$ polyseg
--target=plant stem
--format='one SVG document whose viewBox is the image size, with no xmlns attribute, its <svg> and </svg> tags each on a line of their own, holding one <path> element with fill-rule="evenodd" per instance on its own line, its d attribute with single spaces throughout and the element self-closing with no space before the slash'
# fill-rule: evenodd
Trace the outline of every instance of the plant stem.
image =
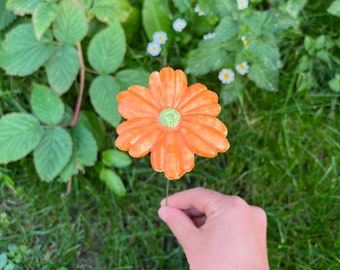
<svg viewBox="0 0 340 270">
<path fill-rule="evenodd" d="M 78 97 L 74 114 L 72 121 L 70 124 L 70 126 L 75 126 L 77 123 L 79 115 L 82 102 L 83 94 L 84 90 L 85 78 L 85 72 L 86 68 L 84 62 L 82 50 L 80 42 L 79 42 L 76 44 L 80 63 L 80 71 L 79 86 L 79 90 Z"/>
<path fill-rule="evenodd" d="M 167 206 L 168 205 L 168 201 L 169 189 L 169 184 L 170 180 L 166 179 L 166 192 L 165 205 Z"/>
</svg>

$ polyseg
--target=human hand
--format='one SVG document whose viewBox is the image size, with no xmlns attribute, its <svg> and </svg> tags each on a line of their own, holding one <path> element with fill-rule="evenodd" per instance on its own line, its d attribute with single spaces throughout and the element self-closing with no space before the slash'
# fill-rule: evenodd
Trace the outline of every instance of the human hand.
<svg viewBox="0 0 340 270">
<path fill-rule="evenodd" d="M 168 205 L 165 207 L 165 199 L 161 203 L 161 207 L 158 212 L 159 216 L 168 226 L 182 246 L 186 255 L 191 270 L 217 270 L 221 269 L 226 270 L 230 269 L 237 270 L 265 270 L 269 269 L 266 244 L 266 214 L 261 208 L 248 205 L 241 197 L 223 195 L 215 191 L 202 188 L 195 188 L 172 195 L 168 197 Z"/>
</svg>

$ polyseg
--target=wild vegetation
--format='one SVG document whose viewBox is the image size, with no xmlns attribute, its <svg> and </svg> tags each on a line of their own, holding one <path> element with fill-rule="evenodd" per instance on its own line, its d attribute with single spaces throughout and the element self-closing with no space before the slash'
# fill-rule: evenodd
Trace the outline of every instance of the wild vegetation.
<svg viewBox="0 0 340 270">
<path fill-rule="evenodd" d="M 160 201 L 165 196 L 166 180 L 162 174 L 152 170 L 149 157 L 133 159 L 115 147 L 116 127 L 123 120 L 117 110 L 116 94 L 132 85 L 148 86 L 149 74 L 166 66 L 185 71 L 190 85 L 199 81 L 218 94 L 222 110 L 219 118 L 229 129 L 230 150 L 212 159 L 196 157 L 194 169 L 179 180 L 170 182 L 170 193 L 199 186 L 242 197 L 251 204 L 258 205 L 266 211 L 268 219 L 268 250 L 271 269 L 338 269 L 340 264 L 340 214 L 339 210 L 340 118 L 340 0 L 253 0 L 247 1 L 197 0 L 2 0 L 0 7 L 0 269 L 189 269 L 183 251 L 167 227 L 156 216 Z"/>
</svg>

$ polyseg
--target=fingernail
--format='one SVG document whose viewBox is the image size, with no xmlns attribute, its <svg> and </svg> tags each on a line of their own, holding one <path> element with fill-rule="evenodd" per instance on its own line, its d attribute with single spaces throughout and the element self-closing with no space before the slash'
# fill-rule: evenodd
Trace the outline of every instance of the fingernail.
<svg viewBox="0 0 340 270">
<path fill-rule="evenodd" d="M 161 220 L 164 220 L 162 221 L 166 222 L 168 217 L 167 209 L 166 207 L 162 207 L 158 210 L 158 214 Z"/>
</svg>

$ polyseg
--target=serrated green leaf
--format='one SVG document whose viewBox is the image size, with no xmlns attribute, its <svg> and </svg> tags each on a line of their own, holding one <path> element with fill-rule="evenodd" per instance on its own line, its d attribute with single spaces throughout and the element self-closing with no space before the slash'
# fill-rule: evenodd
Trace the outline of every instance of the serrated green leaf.
<svg viewBox="0 0 340 270">
<path fill-rule="evenodd" d="M 59 13 L 53 24 L 54 35 L 58 41 L 64 44 L 73 45 L 78 42 L 82 40 L 85 36 L 87 32 L 88 28 L 88 24 L 84 9 L 80 2 L 73 0 L 63 0 L 60 4 Z"/>
<path fill-rule="evenodd" d="M 340 74 L 336 74 L 336 75 L 333 79 L 328 82 L 329 85 L 332 90 L 336 92 L 340 92 Z"/>
<path fill-rule="evenodd" d="M 120 70 L 116 75 L 116 79 L 120 85 L 120 90 L 125 90 L 129 87 L 133 85 L 140 85 L 146 87 L 148 86 L 148 81 L 150 73 L 144 70 L 130 69 Z"/>
<path fill-rule="evenodd" d="M 45 129 L 43 138 L 39 144 L 34 151 L 34 163 L 39 176 L 41 180 L 48 181 L 52 181 L 64 168 L 68 163 L 71 157 L 72 153 L 72 140 L 70 135 L 65 129 L 58 127 L 53 127 Z"/>
<path fill-rule="evenodd" d="M 249 79 L 250 79 L 255 82 L 256 85 L 260 88 L 265 90 L 272 91 L 274 92 L 278 90 L 278 70 L 276 69 L 272 69 L 269 67 L 260 63 L 254 63 L 250 68 L 248 75 Z"/>
<path fill-rule="evenodd" d="M 35 36 L 32 24 L 23 24 L 16 27 L 8 33 L 5 40 L 2 44 L 2 49 L 0 52 L 0 65 L 8 74 L 13 75 L 26 76 L 36 71 L 44 64 L 54 51 L 54 45 L 52 45 L 52 38 L 49 34 L 44 36 L 41 41 L 38 41 Z"/>
<path fill-rule="evenodd" d="M 60 97 L 49 88 L 45 86 L 37 84 L 34 84 L 31 99 L 31 103 L 32 109 L 35 115 L 44 123 L 50 125 L 57 125 L 61 120 L 64 114 L 64 105 Z"/>
<path fill-rule="evenodd" d="M 56 48 L 55 52 L 49 61 L 45 64 L 47 75 L 48 81 L 54 91 L 60 95 L 61 95 L 68 91 L 72 84 L 75 80 L 79 71 L 80 65 L 79 58 L 77 50 L 73 47 L 68 45 L 63 45 Z"/>
<path fill-rule="evenodd" d="M 93 3 L 94 0 L 80 0 L 80 1 L 85 8 L 87 10 L 88 10 L 92 7 Z"/>
<path fill-rule="evenodd" d="M 121 22 L 125 22 L 128 18 L 132 10 L 132 8 L 128 0 L 96 0 L 94 3 L 92 10 L 98 20 L 103 22 L 106 23 L 111 24 L 116 21 Z"/>
<path fill-rule="evenodd" d="M 35 34 L 38 40 L 40 40 L 43 35 L 50 26 L 56 17 L 58 13 L 58 6 L 56 3 L 50 2 L 40 2 L 33 12 L 32 19 L 35 32 Z"/>
<path fill-rule="evenodd" d="M 16 17 L 14 13 L 10 11 L 5 8 L 6 1 L 0 1 L 0 30 L 2 30 L 8 26 L 15 18 Z"/>
<path fill-rule="evenodd" d="M 197 49 L 190 52 L 189 55 L 186 71 L 188 73 L 196 75 L 203 75 L 216 70 L 220 68 L 227 59 L 227 54 L 224 49 L 217 46 L 212 47 L 201 47 Z"/>
<path fill-rule="evenodd" d="M 297 18 L 300 12 L 304 7 L 307 2 L 307 0 L 288 0 L 287 4 L 286 5 L 286 10 L 289 15 L 295 19 Z"/>
<path fill-rule="evenodd" d="M 330 6 L 328 7 L 327 12 L 335 16 L 340 17 L 340 0 L 334 0 Z"/>
<path fill-rule="evenodd" d="M 100 172 L 100 178 L 107 186 L 107 187 L 117 195 L 119 196 L 123 196 L 126 194 L 126 190 L 124 185 L 120 177 L 113 171 L 109 169 L 103 168 Z"/>
<path fill-rule="evenodd" d="M 239 31 L 239 27 L 238 22 L 234 20 L 232 16 L 227 16 L 223 18 L 222 19 L 219 24 L 216 28 L 215 31 L 216 35 L 213 40 L 213 44 L 219 44 L 227 41 L 234 37 Z"/>
<path fill-rule="evenodd" d="M 161 0 L 145 0 L 143 5 L 142 14 L 143 26 L 150 41 L 151 39 L 152 41 L 153 34 L 157 31 L 163 31 L 167 33 L 168 35 L 170 34 L 171 26 L 171 22 L 169 18 L 168 13 Z"/>
<path fill-rule="evenodd" d="M 187 10 L 193 8 L 191 7 L 192 1 L 190 0 L 173 0 L 174 5 L 176 6 L 178 10 L 182 13 L 186 12 Z"/>
<path fill-rule="evenodd" d="M 0 163 L 6 163 L 18 160 L 22 158 L 28 154 L 37 146 L 43 135 L 43 131 L 38 120 L 33 116 L 28 114 L 14 113 L 12 114 L 8 114 L 4 116 L 0 119 Z"/>
<path fill-rule="evenodd" d="M 118 103 L 116 99 L 116 95 L 120 92 L 120 87 L 118 83 L 114 81 L 112 77 L 107 75 L 103 76 L 98 76 L 92 83 L 90 87 L 90 99 L 93 106 L 96 112 L 105 120 L 115 127 L 120 123 L 121 117 L 118 111 L 117 106 L 118 108 Z"/>
<path fill-rule="evenodd" d="M 198 0 L 198 3 L 200 7 L 206 15 L 212 15 L 212 16 L 216 14 L 217 8 L 216 10 L 215 0 Z M 228 2 L 230 1 L 225 1 Z"/>
<path fill-rule="evenodd" d="M 102 154 L 102 160 L 104 164 L 105 165 L 110 167 L 112 166 L 117 168 L 121 168 L 129 166 L 131 163 L 132 162 L 130 156 L 125 152 L 115 149 L 108 149 L 110 150 L 105 150 Z"/>
<path fill-rule="evenodd" d="M 106 131 L 105 126 L 103 120 L 96 115 L 93 111 L 81 111 L 79 115 L 78 124 L 78 125 L 82 125 L 86 127 L 92 134 L 95 138 L 98 149 L 102 149 L 104 147 L 106 140 Z"/>
<path fill-rule="evenodd" d="M 232 12 L 237 11 L 237 1 L 233 1 L 219 0 L 215 0 L 216 6 L 217 11 L 219 12 L 221 17 L 227 16 L 231 14 Z"/>
<path fill-rule="evenodd" d="M 77 126 L 71 128 L 71 134 L 73 141 L 73 155 L 78 165 L 79 164 L 85 166 L 93 166 L 95 163 L 97 159 L 97 155 L 98 149 L 96 142 L 92 134 L 85 126 L 81 125 L 75 125 Z"/>
<path fill-rule="evenodd" d="M 123 61 L 125 55 L 126 49 L 126 43 L 125 39 L 124 30 L 118 22 L 113 22 L 111 26 L 100 32 L 91 40 L 88 51 L 88 55 L 89 61 L 92 67 L 101 74 L 109 74 L 113 72 L 120 66 Z"/>
<path fill-rule="evenodd" d="M 279 62 L 280 58 L 280 53 L 278 48 L 274 41 L 269 39 L 252 39 L 254 40 L 249 40 L 248 51 L 251 52 L 254 58 L 253 61 L 267 67 L 267 69 L 271 69 L 274 70 L 278 69 Z"/>
<path fill-rule="evenodd" d="M 6 4 L 6 8 L 9 10 L 13 11 L 16 14 L 22 16 L 26 14 L 31 14 L 37 6 L 39 4 L 40 0 L 7 0 Z"/>
</svg>

